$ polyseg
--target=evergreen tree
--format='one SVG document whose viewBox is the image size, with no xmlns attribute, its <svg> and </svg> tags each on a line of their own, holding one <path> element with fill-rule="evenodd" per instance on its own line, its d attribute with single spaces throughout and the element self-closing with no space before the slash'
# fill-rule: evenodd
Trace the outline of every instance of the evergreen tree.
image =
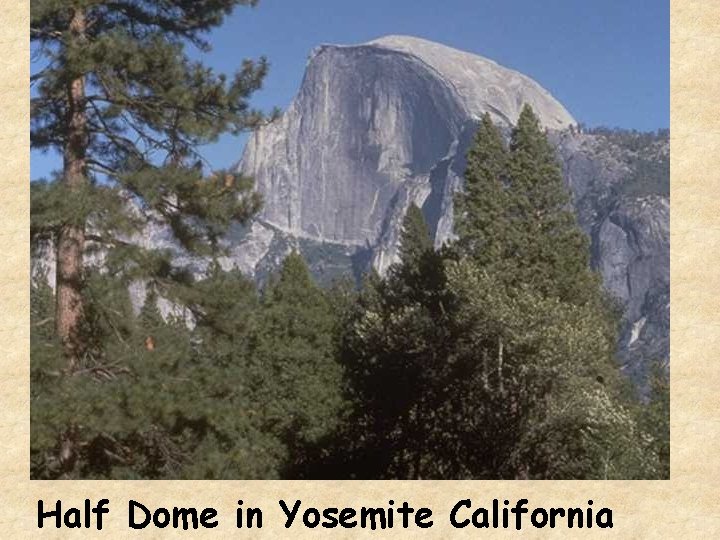
<svg viewBox="0 0 720 540">
<path fill-rule="evenodd" d="M 404 218 L 399 246 L 400 259 L 406 265 L 416 264 L 421 259 L 424 254 L 433 249 L 433 245 L 430 236 L 427 224 L 421 210 L 415 203 L 411 203 Z"/>
<path fill-rule="evenodd" d="M 555 153 L 530 106 L 525 104 L 512 134 L 507 169 L 508 182 L 506 208 L 510 222 L 506 256 L 501 272 L 509 285 L 527 284 L 540 293 L 580 304 L 597 297 L 601 287 L 599 278 L 591 272 L 589 264 L 589 241 L 578 225 Z"/>
<path fill-rule="evenodd" d="M 487 112 L 483 117 L 476 132 L 473 143 L 467 155 L 467 165 L 464 177 L 464 190 L 455 196 L 455 231 L 458 236 L 456 247 L 465 255 L 470 255 L 484 266 L 508 256 L 506 238 L 508 234 L 509 223 L 505 191 L 507 180 L 506 166 L 508 157 L 505 143 L 500 132 Z"/>
<path fill-rule="evenodd" d="M 427 301 L 436 311 L 441 308 L 437 298 L 431 299 L 442 287 L 444 278 L 441 260 L 443 256 L 435 251 L 428 227 L 422 212 L 415 204 L 411 204 L 404 219 L 399 245 L 400 263 L 391 266 L 389 270 L 393 287 L 405 289 L 406 294 L 414 295 L 414 299 L 419 302 L 425 301 L 420 297 L 428 296 Z"/>
<path fill-rule="evenodd" d="M 286 474 L 293 474 L 290 469 L 301 469 L 308 449 L 332 433 L 340 420 L 344 407 L 341 387 L 342 371 L 336 359 L 336 346 L 334 336 L 336 328 L 336 316 L 327 295 L 315 284 L 301 255 L 295 252 L 287 256 L 278 275 L 269 285 L 265 293 L 259 317 L 258 331 L 253 352 L 257 378 L 253 383 L 257 391 L 257 402 L 264 408 L 265 422 L 264 428 L 286 444 L 288 459 Z"/>
<path fill-rule="evenodd" d="M 343 349 L 355 411 L 345 436 L 349 465 L 346 477 L 433 478 L 621 478 L 654 477 L 658 470 L 656 458 L 644 442 L 646 435 L 630 405 L 624 401 L 624 389 L 614 357 L 616 321 L 607 307 L 599 284 L 588 265 L 588 246 L 567 206 L 569 201 L 551 149 L 531 110 L 525 107 L 508 149 L 487 115 L 482 121 L 469 157 L 466 192 L 457 197 L 459 242 L 451 250 L 418 258 L 405 256 L 383 279 L 370 279 L 344 332 Z"/>
<path fill-rule="evenodd" d="M 458 249 L 463 255 L 468 255 L 489 272 L 502 277 L 502 282 L 509 287 L 528 285 L 538 292 L 580 304 L 590 301 L 603 304 L 599 278 L 589 268 L 589 241 L 578 226 L 554 151 L 532 109 L 526 105 L 521 113 L 507 149 L 498 130 L 487 114 L 483 117 L 468 156 L 464 191 L 456 196 Z"/>
<path fill-rule="evenodd" d="M 88 343 L 81 333 L 86 307 L 83 297 L 83 256 L 90 240 L 121 250 L 127 264 L 134 258 L 139 269 L 149 263 L 139 248 L 130 248 L 119 239 L 117 232 L 129 233 L 139 224 L 125 211 L 130 202 L 169 223 L 187 247 L 198 247 L 208 240 L 212 244 L 231 219 L 243 220 L 257 210 L 258 198 L 249 193 L 250 182 L 223 173 L 204 179 L 197 147 L 213 140 L 226 131 L 236 132 L 257 125 L 261 116 L 249 109 L 246 99 L 259 87 L 267 69 L 265 61 L 247 62 L 231 80 L 188 58 L 184 48 L 187 43 L 207 51 L 209 46 L 202 36 L 220 24 L 236 5 L 255 5 L 255 0 L 163 1 L 33 0 L 31 7 L 31 38 L 39 57 L 46 63 L 30 77 L 36 93 L 31 102 L 31 145 L 38 150 L 54 149 L 63 156 L 63 167 L 55 182 L 32 185 L 32 233 L 49 235 L 56 243 L 57 269 L 55 326 L 71 369 L 76 369 Z M 150 266 L 162 270 L 156 278 L 168 278 L 167 263 Z"/>
<path fill-rule="evenodd" d="M 94 363 L 70 376 L 63 372 L 61 346 L 54 336 L 39 332 L 32 332 L 33 351 L 31 373 L 31 446 L 33 478 L 149 478 L 172 477 L 178 474 L 188 449 L 177 431 L 180 419 L 190 416 L 191 403 L 177 397 L 191 394 L 193 361 L 188 332 L 184 325 L 164 322 L 153 317 L 152 328 L 148 316 L 154 309 L 146 302 L 142 318 L 134 317 L 126 285 L 107 276 L 89 273 L 83 292 L 87 307 L 84 320 L 87 345 L 95 357 Z M 152 351 L 145 344 L 149 334 L 157 341 Z M 46 303 L 45 320 L 53 318 L 54 312 Z M 33 288 L 31 298 L 43 293 L 41 289 Z M 101 297 L 109 303 L 97 302 Z"/>
</svg>

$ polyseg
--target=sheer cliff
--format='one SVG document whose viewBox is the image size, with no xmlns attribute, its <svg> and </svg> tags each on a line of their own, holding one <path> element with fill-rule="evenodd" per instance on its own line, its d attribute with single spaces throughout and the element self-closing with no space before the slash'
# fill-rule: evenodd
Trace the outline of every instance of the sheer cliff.
<svg viewBox="0 0 720 540">
<path fill-rule="evenodd" d="M 224 240 L 229 253 L 219 261 L 226 269 L 237 268 L 261 281 L 292 248 L 301 250 L 319 281 L 326 282 L 350 272 L 358 276 L 372 266 L 382 273 L 396 260 L 401 222 L 411 201 L 422 208 L 438 247 L 453 236 L 453 193 L 461 187 L 466 154 L 478 119 L 487 111 L 508 133 L 525 102 L 532 106 L 554 142 L 581 226 L 592 240 L 592 262 L 602 275 L 606 288 L 621 302 L 625 312 L 619 349 L 625 370 L 641 379 L 650 359 L 666 360 L 669 353 L 669 145 L 667 133 L 645 134 L 607 130 L 583 131 L 567 110 L 534 80 L 487 59 L 417 38 L 391 36 L 364 44 L 349 46 L 323 45 L 312 51 L 299 92 L 284 115 L 250 136 L 237 170 L 253 178 L 265 201 L 261 214 L 248 228 L 234 227 Z M 183 253 L 172 239 L 168 229 L 154 223 L 135 241 L 176 251 L 176 264 L 203 273 L 208 261 Z M 53 274 L 52 250 L 36 251 L 34 274 Z M 140 286 L 134 293 L 140 305 L 145 295 Z"/>
<path fill-rule="evenodd" d="M 422 208 L 438 246 L 452 237 L 452 193 L 462 185 L 464 158 L 478 119 L 487 111 L 506 130 L 515 123 L 524 102 L 532 105 L 556 145 L 581 225 L 592 240 L 593 263 L 603 276 L 606 286 L 626 308 L 620 349 L 628 370 L 641 375 L 647 357 L 662 359 L 668 356 L 669 298 L 669 207 L 667 193 L 667 136 L 646 136 L 608 131 L 583 132 L 568 111 L 534 80 L 487 59 L 417 38 L 391 36 L 357 46 L 320 45 L 311 53 L 300 91 L 281 119 L 255 133 L 247 144 L 238 170 L 254 178 L 266 204 L 253 232 L 243 240 L 251 245 L 262 243 L 270 260 L 243 261 L 261 274 L 290 244 L 300 247 L 319 276 L 328 280 L 350 267 L 359 273 L 371 264 L 382 273 L 395 260 L 402 217 L 412 201 Z"/>
</svg>

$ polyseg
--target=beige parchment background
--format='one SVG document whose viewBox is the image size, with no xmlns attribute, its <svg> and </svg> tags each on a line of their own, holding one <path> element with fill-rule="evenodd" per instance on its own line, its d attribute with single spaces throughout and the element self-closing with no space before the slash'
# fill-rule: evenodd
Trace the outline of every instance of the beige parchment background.
<svg viewBox="0 0 720 540">
<path fill-rule="evenodd" d="M 720 538 L 720 313 L 720 0 L 671 0 L 671 276 L 672 280 L 671 363 L 672 437 L 670 481 L 612 482 L 187 482 L 49 482 L 29 481 L 29 185 L 29 43 L 28 34 L 29 0 L 0 0 L 0 279 L 0 538 L 212 538 L 223 537 L 256 538 L 292 537 L 311 538 L 433 538 L 512 537 L 519 534 L 531 538 L 559 537 L 682 538 Z M 450 510 L 459 499 L 470 498 L 476 506 L 488 506 L 493 498 L 530 499 L 530 506 L 585 506 L 588 499 L 613 509 L 615 529 L 533 529 L 525 515 L 523 531 L 501 530 L 452 529 L 447 518 Z M 395 528 L 390 530 L 284 528 L 278 499 L 292 500 L 301 499 L 304 506 L 383 506 L 390 498 L 433 509 L 434 526 L 428 530 Z M 136 532 L 127 527 L 127 505 L 130 497 L 152 508 L 160 506 L 213 506 L 220 512 L 219 528 L 194 531 L 148 529 Z M 84 499 L 109 498 L 111 511 L 103 530 L 37 529 L 37 499 L 53 505 L 58 498 L 66 505 L 81 506 Z M 260 530 L 235 529 L 234 514 L 238 498 L 264 510 L 264 527 Z"/>
</svg>

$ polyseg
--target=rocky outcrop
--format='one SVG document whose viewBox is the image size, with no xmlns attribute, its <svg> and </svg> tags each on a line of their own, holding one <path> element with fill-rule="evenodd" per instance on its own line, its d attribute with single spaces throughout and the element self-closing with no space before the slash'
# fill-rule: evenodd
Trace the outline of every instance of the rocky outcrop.
<svg viewBox="0 0 720 540">
<path fill-rule="evenodd" d="M 347 249 L 346 265 L 357 273 L 372 265 L 382 273 L 396 260 L 402 218 L 412 201 L 422 208 L 438 246 L 452 238 L 453 218 L 452 195 L 461 185 L 467 151 L 478 119 L 487 111 L 506 130 L 514 124 L 524 103 L 530 104 L 549 131 L 573 198 L 580 224 L 592 240 L 593 264 L 602 274 L 606 286 L 626 308 L 620 349 L 627 371 L 641 375 L 646 357 L 667 358 L 669 312 L 668 197 L 655 189 L 627 188 L 642 165 L 667 158 L 667 140 L 660 137 L 624 145 L 622 135 L 610 132 L 582 133 L 572 116 L 550 94 L 531 79 L 484 58 L 416 38 L 393 36 L 354 46 L 321 45 L 312 52 L 299 93 L 285 114 L 276 122 L 254 133 L 247 145 L 238 170 L 254 179 L 265 200 L 261 223 L 285 238 L 301 239 L 312 266 L 320 246 L 332 247 L 336 255 Z M 661 171 L 653 186 L 668 184 L 665 172 Z"/>
<path fill-rule="evenodd" d="M 553 137 L 573 199 L 579 222 L 591 240 L 593 266 L 601 273 L 606 288 L 622 305 L 624 313 L 619 349 L 624 368 L 635 380 L 642 380 L 651 361 L 666 361 L 669 354 L 670 292 L 669 267 L 669 142 L 667 134 L 652 135 L 602 130 L 583 134 L 567 132 L 557 133 Z"/>
<path fill-rule="evenodd" d="M 450 192 L 447 167 L 473 129 L 474 121 L 487 111 L 500 123 L 509 126 L 515 122 L 524 103 L 532 104 L 545 126 L 557 130 L 575 123 L 569 113 L 533 80 L 484 58 L 419 39 L 393 36 L 357 46 L 319 46 L 311 55 L 300 92 L 280 120 L 256 132 L 247 144 L 239 170 L 254 178 L 264 198 L 262 221 L 294 237 L 357 246 L 384 246 L 375 257 L 375 265 L 382 271 L 394 260 L 394 223 L 401 219 L 410 201 L 426 207 L 439 232 L 439 243 L 451 233 L 446 195 Z M 458 183 L 456 174 L 449 183 Z"/>
<path fill-rule="evenodd" d="M 300 250 L 321 283 L 349 274 L 358 277 L 372 265 L 382 273 L 396 260 L 401 223 L 411 201 L 421 206 L 438 247 L 453 236 L 453 194 L 462 184 L 466 153 L 479 118 L 487 111 L 508 133 L 525 102 L 533 106 L 557 150 L 580 224 L 592 241 L 592 262 L 604 279 L 605 286 L 622 304 L 625 313 L 619 349 L 625 370 L 641 380 L 649 359 L 666 359 L 669 351 L 669 264 L 668 137 L 609 131 L 582 132 L 565 108 L 533 80 L 490 60 L 416 38 L 394 36 L 355 46 L 322 45 L 312 52 L 300 91 L 284 115 L 250 137 L 238 169 L 253 178 L 265 201 L 261 215 L 248 227 L 234 226 L 225 239 L 228 254 L 218 262 L 226 269 L 237 268 L 262 282 L 292 249 Z M 167 228 L 154 223 L 135 242 L 173 250 L 176 264 L 202 274 L 208 262 L 182 252 Z M 52 253 L 33 258 L 51 263 Z M 135 304 L 142 303 L 139 287 Z"/>
</svg>

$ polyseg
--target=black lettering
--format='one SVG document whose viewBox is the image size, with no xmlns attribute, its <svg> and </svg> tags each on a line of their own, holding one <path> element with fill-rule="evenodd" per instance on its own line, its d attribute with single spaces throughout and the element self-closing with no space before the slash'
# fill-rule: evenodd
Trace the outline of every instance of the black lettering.
<svg viewBox="0 0 720 540">
<path fill-rule="evenodd" d="M 81 519 L 81 513 L 79 509 L 75 508 L 72 508 L 65 513 L 64 520 L 65 526 L 69 528 L 82 528 Z"/>
<path fill-rule="evenodd" d="M 563 508 L 551 508 L 550 511 L 550 527 L 553 528 L 555 527 L 555 520 L 556 516 L 566 517 L 565 516 L 565 509 Z"/>
<path fill-rule="evenodd" d="M 167 527 L 170 523 L 171 517 L 170 513 L 167 509 L 163 508 L 158 508 L 153 514 L 153 522 L 157 528 L 163 528 Z M 164 522 L 159 520 L 164 516 Z"/>
<path fill-rule="evenodd" d="M 317 527 L 320 521 L 320 513 L 317 509 L 313 508 L 309 508 L 304 512 L 303 517 L 303 522 L 307 528 L 313 528 Z M 313 521 L 309 521 L 311 516 Z"/>
<path fill-rule="evenodd" d="M 286 516 L 285 528 L 290 528 L 293 522 L 300 507 L 301 501 L 297 499 L 292 511 L 292 512 L 288 509 L 283 499 L 278 502 Z"/>
<path fill-rule="evenodd" d="M 110 503 L 108 499 L 101 499 L 96 507 L 91 511 L 97 514 L 97 529 L 102 531 L 102 515 L 105 513 L 109 513 L 109 508 L 105 508 L 106 505 Z"/>
<path fill-rule="evenodd" d="M 150 523 L 151 519 L 151 514 L 149 510 L 143 505 L 133 500 L 129 500 L 129 527 L 135 529 L 144 529 Z M 134 512 L 135 508 L 139 508 L 141 510 L 145 513 L 145 520 L 139 524 L 135 522 L 134 516 Z"/>
<path fill-rule="evenodd" d="M 410 507 L 406 500 L 403 504 L 397 511 L 402 516 L 403 520 L 403 528 L 409 528 L 409 515 L 414 513 L 414 508 Z"/>
<path fill-rule="evenodd" d="M 542 508 L 537 508 L 532 512 L 531 517 L 531 522 L 534 527 L 539 528 L 544 528 L 548 520 L 548 516 L 546 511 Z M 542 516 L 542 521 L 538 521 L 538 515 Z"/>
<path fill-rule="evenodd" d="M 218 526 L 218 522 L 214 519 L 217 515 L 217 511 L 213 508 L 205 508 L 200 515 L 200 523 L 202 527 L 207 528 L 214 528 Z"/>
<path fill-rule="evenodd" d="M 487 509 L 483 508 L 479 508 L 473 513 L 472 518 L 472 522 L 474 527 L 479 528 L 489 528 L 489 517 Z M 482 516 L 482 521 L 478 520 L 478 516 Z"/>
<path fill-rule="evenodd" d="M 44 519 L 55 516 L 56 525 L 54 526 L 57 528 L 61 528 L 62 524 L 61 517 L 61 502 L 59 499 L 56 503 L 55 509 L 54 511 L 44 512 L 43 501 L 38 499 L 38 528 L 43 528 L 44 524 Z"/>
<path fill-rule="evenodd" d="M 249 508 L 247 514 L 248 528 L 253 528 L 253 523 L 255 518 L 257 518 L 257 528 L 262 528 L 262 511 L 258 508 Z"/>
<path fill-rule="evenodd" d="M 423 522 L 428 519 L 432 516 L 432 511 L 427 508 L 420 508 L 417 512 L 415 519 L 416 525 L 421 528 L 429 528 L 433 526 L 433 521 Z"/>
<path fill-rule="evenodd" d="M 91 510 L 90 501 L 89 499 L 85 499 L 84 504 L 84 508 L 85 528 L 90 528 L 91 524 L 90 523 Z"/>
<path fill-rule="evenodd" d="M 460 501 L 455 505 L 451 511 L 450 516 L 450 521 L 453 527 L 458 528 L 463 528 L 470 524 L 470 519 L 466 519 L 460 523 L 456 519 L 456 515 L 459 509 L 463 507 L 471 508 L 471 503 L 470 499 L 465 499 Z"/>
<path fill-rule="evenodd" d="M 338 520 L 336 516 L 338 512 L 338 508 L 328 508 L 323 511 L 323 516 L 326 521 L 321 525 L 325 528 L 335 528 L 338 524 Z"/>
<path fill-rule="evenodd" d="M 612 514 L 612 510 L 607 508 L 602 508 L 596 516 L 596 525 L 601 528 L 613 528 Z M 601 517 L 606 515 L 606 520 L 602 522 Z"/>
<path fill-rule="evenodd" d="M 528 512 L 528 509 L 523 507 L 529 502 L 527 499 L 521 499 L 517 501 L 515 507 L 510 511 L 516 515 L 516 530 L 521 530 L 522 524 L 522 514 Z"/>
<path fill-rule="evenodd" d="M 385 529 L 386 527 L 386 520 L 384 510 L 379 508 L 367 508 L 363 507 L 361 510 L 361 527 L 366 529 L 367 523 L 367 519 L 370 519 L 371 527 L 370 525 L 371 530 L 376 530 L 376 517 L 378 518 L 381 524 L 380 528 Z"/>
<path fill-rule="evenodd" d="M 185 508 L 179 508 L 175 507 L 173 510 L 173 528 L 179 528 L 179 521 L 182 520 L 182 526 L 183 530 L 188 530 L 189 526 L 189 519 L 192 519 L 192 525 L 193 529 L 197 529 L 199 524 L 198 519 L 197 510 L 194 508 L 187 509 Z"/>
<path fill-rule="evenodd" d="M 349 508 L 344 508 L 340 513 L 339 521 L 341 526 L 345 528 L 352 528 L 356 527 L 357 523 L 355 520 L 351 520 L 356 516 L 356 510 Z"/>
<path fill-rule="evenodd" d="M 578 508 L 569 508 L 568 511 L 568 527 L 573 529 L 574 519 L 576 515 L 578 519 L 578 527 L 581 528 L 583 527 L 583 514 L 582 509 Z"/>
</svg>

